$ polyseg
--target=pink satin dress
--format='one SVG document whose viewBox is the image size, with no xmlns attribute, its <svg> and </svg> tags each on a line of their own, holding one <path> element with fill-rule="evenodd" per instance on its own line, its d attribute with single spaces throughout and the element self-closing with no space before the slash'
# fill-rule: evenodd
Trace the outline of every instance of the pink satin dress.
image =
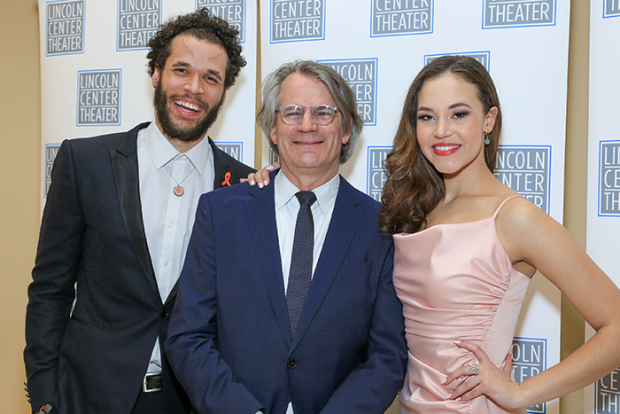
<svg viewBox="0 0 620 414">
<path fill-rule="evenodd" d="M 431 414 L 446 413 L 479 414 L 507 412 L 483 396 L 468 402 L 449 400 L 449 395 L 462 383 L 461 379 L 447 386 L 440 385 L 449 373 L 466 364 L 479 362 L 470 351 L 455 346 L 454 341 L 469 341 L 481 346 L 495 364 L 500 368 L 510 349 L 521 306 L 531 278 L 515 270 L 497 234 L 495 219 L 502 207 L 511 197 L 502 203 L 492 217 L 475 222 L 437 225 L 413 234 L 394 234 L 395 259 L 393 280 L 397 294 L 403 305 L 409 354 L 407 376 L 401 395 L 401 413 Z"/>
</svg>

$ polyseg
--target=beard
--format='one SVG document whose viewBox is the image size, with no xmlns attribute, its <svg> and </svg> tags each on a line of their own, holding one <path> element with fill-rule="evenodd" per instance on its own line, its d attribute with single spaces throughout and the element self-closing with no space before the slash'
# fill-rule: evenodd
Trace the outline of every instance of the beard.
<svg viewBox="0 0 620 414">
<path fill-rule="evenodd" d="M 164 134 L 170 138 L 177 139 L 186 142 L 192 142 L 201 139 L 217 118 L 220 109 L 223 103 L 224 95 L 216 105 L 212 108 L 202 100 L 198 100 L 206 113 L 205 117 L 193 126 L 187 127 L 176 125 L 171 118 L 170 111 L 167 105 L 169 98 L 167 92 L 163 90 L 161 81 L 155 89 L 154 98 L 154 104 L 156 111 L 156 116 L 162 129 Z"/>
</svg>

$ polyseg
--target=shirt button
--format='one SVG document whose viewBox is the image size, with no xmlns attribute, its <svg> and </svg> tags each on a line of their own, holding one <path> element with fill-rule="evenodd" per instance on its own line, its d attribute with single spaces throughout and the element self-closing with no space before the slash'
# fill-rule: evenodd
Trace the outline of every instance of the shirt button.
<svg viewBox="0 0 620 414">
<path fill-rule="evenodd" d="M 296 367 L 297 366 L 297 362 L 293 359 L 289 359 L 287 362 L 287 367 L 292 369 Z"/>
<path fill-rule="evenodd" d="M 165 262 L 164 260 L 164 264 L 163 262 L 164 266 L 167 266 L 169 262 L 166 260 Z"/>
<path fill-rule="evenodd" d="M 168 227 L 173 227 L 173 223 L 171 222 L 169 222 L 168 225 Z"/>
</svg>

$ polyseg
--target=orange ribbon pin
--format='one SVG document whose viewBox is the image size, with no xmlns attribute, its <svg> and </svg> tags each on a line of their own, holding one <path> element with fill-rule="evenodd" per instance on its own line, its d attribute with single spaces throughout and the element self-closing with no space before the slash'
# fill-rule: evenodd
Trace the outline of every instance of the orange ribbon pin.
<svg viewBox="0 0 620 414">
<path fill-rule="evenodd" d="M 231 174 L 231 172 L 226 172 L 225 176 L 225 180 L 222 182 L 222 186 L 231 186 L 230 180 Z"/>
</svg>

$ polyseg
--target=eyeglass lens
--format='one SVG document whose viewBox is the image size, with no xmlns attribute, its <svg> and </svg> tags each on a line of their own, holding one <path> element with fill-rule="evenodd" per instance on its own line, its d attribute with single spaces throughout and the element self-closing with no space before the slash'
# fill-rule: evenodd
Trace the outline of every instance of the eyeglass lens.
<svg viewBox="0 0 620 414">
<path fill-rule="evenodd" d="M 282 119 L 286 124 L 295 125 L 301 122 L 303 118 L 305 109 L 311 109 L 311 115 L 315 122 L 320 125 L 328 125 L 333 119 L 337 108 L 326 105 L 318 105 L 311 108 L 306 108 L 296 105 L 289 105 L 280 109 Z"/>
</svg>

